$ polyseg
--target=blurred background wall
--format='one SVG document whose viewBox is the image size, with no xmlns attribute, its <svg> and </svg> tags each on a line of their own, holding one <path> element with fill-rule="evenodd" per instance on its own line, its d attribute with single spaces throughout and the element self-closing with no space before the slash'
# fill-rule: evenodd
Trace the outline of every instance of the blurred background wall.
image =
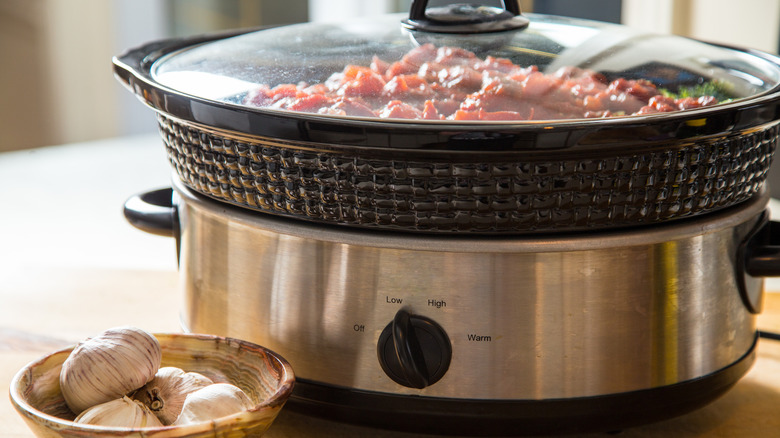
<svg viewBox="0 0 780 438">
<path fill-rule="evenodd" d="M 14 150 L 156 131 L 155 115 L 119 85 L 112 75 L 111 57 L 127 49 L 155 39 L 204 33 L 225 29 L 346 18 L 408 10 L 409 0 L 12 0 L 0 0 L 0 150 Z M 741 46 L 752 47 L 775 53 L 779 50 L 780 0 L 741 0 L 738 8 L 731 0 L 523 0 L 524 11 L 584 17 L 624 23 L 632 26 Z M 431 0 L 430 6 L 446 1 Z"/>
</svg>

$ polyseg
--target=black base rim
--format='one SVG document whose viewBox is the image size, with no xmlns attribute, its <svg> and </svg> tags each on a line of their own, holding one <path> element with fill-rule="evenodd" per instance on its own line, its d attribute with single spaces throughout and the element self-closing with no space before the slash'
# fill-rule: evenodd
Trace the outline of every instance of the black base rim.
<svg viewBox="0 0 780 438">
<path fill-rule="evenodd" d="M 736 362 L 709 375 L 671 385 L 649 389 L 601 396 L 564 399 L 534 400 L 486 400 L 456 399 L 397 395 L 362 391 L 319 384 L 299 378 L 287 407 L 300 413 L 342 422 L 400 431 L 437 434 L 483 436 L 497 436 L 544 435 L 603 432 L 612 432 L 676 417 L 703 407 L 723 395 L 742 377 L 748 372 L 755 360 L 755 342 L 749 351 Z"/>
</svg>

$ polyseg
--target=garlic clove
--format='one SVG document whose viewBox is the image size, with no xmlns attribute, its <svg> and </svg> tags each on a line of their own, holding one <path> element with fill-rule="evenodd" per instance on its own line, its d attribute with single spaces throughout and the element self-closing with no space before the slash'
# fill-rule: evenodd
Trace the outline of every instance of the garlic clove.
<svg viewBox="0 0 780 438">
<path fill-rule="evenodd" d="M 99 335 L 81 342 L 71 353 L 63 364 L 59 377 L 62 394 L 69 408 L 77 415 L 89 407 L 120 398 L 142 386 L 152 379 L 160 366 L 162 355 L 160 345 L 154 336 L 140 329 L 129 327 L 118 327 L 106 331 Z"/>
<path fill-rule="evenodd" d="M 163 367 L 158 370 L 154 378 L 135 393 L 132 397 L 145 405 L 166 425 L 170 425 L 178 418 L 187 395 L 206 386 L 213 384 L 212 380 L 198 373 L 192 372 L 187 372 L 175 367 Z"/>
<path fill-rule="evenodd" d="M 76 417 L 75 423 L 119 427 L 137 428 L 150 427 L 159 427 L 163 426 L 159 419 L 144 405 L 125 396 L 125 397 L 107 402 L 88 408 Z"/>
<path fill-rule="evenodd" d="M 231 384 L 223 383 L 216 383 L 198 390 L 189 394 L 186 398 L 180 415 L 172 425 L 181 425 L 207 421 L 234 414 L 252 407 L 253 403 L 245 393 L 239 388 Z"/>
</svg>

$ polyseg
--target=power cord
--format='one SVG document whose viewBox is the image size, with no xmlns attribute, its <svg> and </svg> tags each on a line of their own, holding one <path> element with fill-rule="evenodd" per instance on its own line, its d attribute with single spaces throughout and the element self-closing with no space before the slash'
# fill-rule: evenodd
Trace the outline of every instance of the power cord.
<svg viewBox="0 0 780 438">
<path fill-rule="evenodd" d="M 780 340 L 780 333 L 770 332 L 758 330 L 758 336 L 761 338 L 772 340 Z"/>
</svg>

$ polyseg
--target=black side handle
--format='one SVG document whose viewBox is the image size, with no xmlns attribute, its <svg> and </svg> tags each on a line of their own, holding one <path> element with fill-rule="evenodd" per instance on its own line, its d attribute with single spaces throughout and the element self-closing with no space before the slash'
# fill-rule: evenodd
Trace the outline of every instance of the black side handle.
<svg viewBox="0 0 780 438">
<path fill-rule="evenodd" d="M 177 237 L 178 231 L 178 213 L 177 209 L 173 204 L 173 192 L 172 188 L 164 188 L 135 195 L 128 199 L 124 205 L 124 214 L 126 219 L 130 224 L 139 229 L 148 233 L 168 237 Z"/>
<path fill-rule="evenodd" d="M 737 280 L 740 294 L 744 303 L 750 312 L 757 314 L 761 312 L 763 287 L 749 287 L 749 284 L 758 282 L 763 277 L 780 277 L 780 222 L 769 221 L 769 216 L 766 211 L 752 230 L 738 248 L 737 257 Z"/>
<path fill-rule="evenodd" d="M 780 222 L 766 221 L 758 231 L 748 247 L 745 262 L 745 271 L 752 276 L 759 277 L 775 277 L 780 276 Z"/>
<path fill-rule="evenodd" d="M 529 20 L 522 16 L 518 0 L 506 0 L 502 1 L 504 9 L 469 3 L 456 3 L 443 6 L 428 8 L 428 0 L 413 0 L 410 9 L 409 19 L 401 21 L 403 25 L 410 30 L 438 33 L 465 34 L 486 33 L 521 29 L 529 26 Z"/>
</svg>

